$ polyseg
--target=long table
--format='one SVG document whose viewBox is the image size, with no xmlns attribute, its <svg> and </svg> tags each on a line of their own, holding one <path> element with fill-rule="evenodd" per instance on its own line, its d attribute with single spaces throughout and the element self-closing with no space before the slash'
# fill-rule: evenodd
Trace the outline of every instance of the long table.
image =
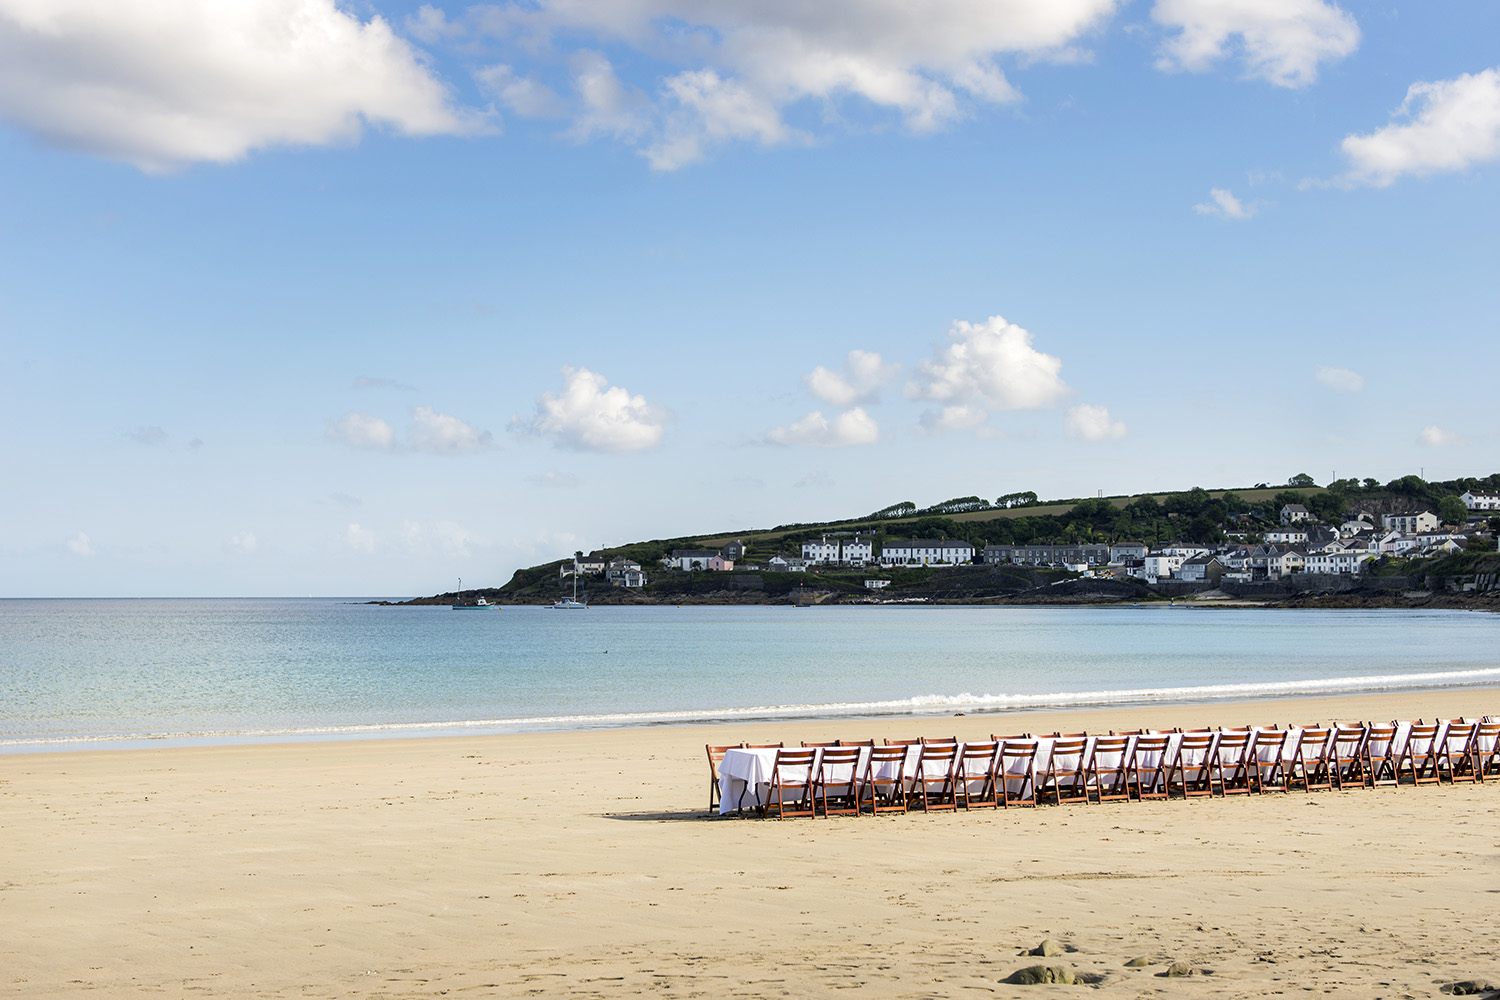
<svg viewBox="0 0 1500 1000">
<path fill-rule="evenodd" d="M 1211 766 L 1218 752 L 1220 738 L 1229 733 L 1217 731 L 1196 733 L 1158 732 L 1125 735 L 1128 745 L 1098 762 L 1101 769 L 1122 768 L 1132 761 L 1141 772 L 1154 774 L 1152 791 L 1158 791 L 1166 779 L 1163 763 L 1173 764 L 1181 751 L 1181 766 L 1196 773 Z M 734 748 L 726 751 L 718 769 L 721 815 L 752 808 L 761 808 L 767 804 L 778 748 Z M 1285 768 L 1297 762 L 1303 728 L 1276 729 L 1258 726 L 1249 730 L 1258 737 L 1253 743 L 1254 763 L 1267 767 L 1279 762 Z M 1012 779 L 1028 779 L 1034 784 L 1048 772 L 1057 736 L 1038 736 L 1024 741 L 1012 740 L 1000 742 L 1036 742 L 1038 752 L 1030 761 L 1010 761 L 1005 776 Z M 1375 757 L 1402 757 L 1412 723 L 1396 722 L 1396 734 L 1389 747 L 1373 747 Z M 1095 743 L 1105 736 L 1087 736 L 1082 754 L 1071 754 L 1066 761 L 1059 757 L 1059 768 L 1083 770 L 1095 757 Z M 870 747 L 863 747 L 856 767 L 845 765 L 827 776 L 832 785 L 850 782 L 853 771 L 863 778 L 869 762 Z M 915 778 L 922 747 L 910 746 L 901 771 L 910 788 Z M 1164 751 L 1136 755 L 1137 743 L 1143 736 L 1168 738 Z M 1208 746 L 1183 751 L 1183 736 L 1211 736 Z M 1449 725 L 1443 722 L 1433 743 L 1440 748 L 1447 747 Z M 888 781 L 895 776 L 889 765 L 875 768 L 874 777 Z M 1315 751 L 1332 752 L 1336 729 L 1330 726 L 1327 740 Z M 1277 749 L 1259 739 L 1261 733 L 1285 737 Z M 815 755 L 812 771 L 816 775 L 824 748 L 813 748 Z M 965 744 L 957 744 L 960 755 Z M 1492 753 L 1493 746 L 1481 749 Z"/>
</svg>

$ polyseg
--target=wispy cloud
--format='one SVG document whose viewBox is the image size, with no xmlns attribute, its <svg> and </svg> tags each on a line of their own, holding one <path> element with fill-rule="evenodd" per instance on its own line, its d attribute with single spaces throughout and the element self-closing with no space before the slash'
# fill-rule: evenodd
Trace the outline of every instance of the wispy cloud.
<svg viewBox="0 0 1500 1000">
<path fill-rule="evenodd" d="M 1365 380 L 1363 376 L 1347 368 L 1328 366 L 1318 366 L 1315 372 L 1315 377 L 1318 382 L 1328 388 L 1339 392 L 1352 393 L 1361 391 L 1365 385 Z"/>
<path fill-rule="evenodd" d="M 897 376 L 900 367 L 883 361 L 880 354 L 856 349 L 849 352 L 841 370 L 832 370 L 823 366 L 816 366 L 803 380 L 813 395 L 834 406 L 847 407 L 860 403 L 869 403 L 877 400 L 879 389 Z"/>
<path fill-rule="evenodd" d="M 95 555 L 95 550 L 89 537 L 85 532 L 79 531 L 66 541 L 66 547 L 76 555 L 87 558 Z"/>
<path fill-rule="evenodd" d="M 126 437 L 142 445 L 152 446 L 160 444 L 166 441 L 168 437 L 162 426 L 140 426 L 133 431 L 127 432 Z"/>
<path fill-rule="evenodd" d="M 1199 214 L 1209 215 L 1228 220 L 1247 220 L 1256 214 L 1258 207 L 1257 203 L 1243 204 L 1229 189 L 1213 188 L 1210 193 L 1210 202 L 1194 204 L 1194 211 Z"/>
<path fill-rule="evenodd" d="M 1428 425 L 1420 431 L 1418 439 L 1421 444 L 1432 447 L 1445 447 L 1460 443 L 1460 436 L 1454 431 L 1442 428 L 1436 425 Z"/>
<path fill-rule="evenodd" d="M 405 451 L 442 455 L 453 455 L 489 450 L 493 445 L 493 436 L 487 431 L 481 430 L 454 416 L 441 413 L 429 406 L 416 406 L 411 409 L 412 420 L 403 437 L 398 436 L 396 429 L 384 419 L 362 412 L 351 412 L 328 424 L 324 434 L 327 439 L 356 448 L 388 452 Z"/>
<path fill-rule="evenodd" d="M 1090 441 L 1116 440 L 1125 437 L 1129 429 L 1123 422 L 1113 419 L 1106 407 L 1087 404 L 1079 404 L 1070 408 L 1064 420 L 1064 427 L 1069 436 Z"/>
<path fill-rule="evenodd" d="M 856 407 L 828 419 L 818 410 L 789 426 L 773 428 L 765 434 L 766 440 L 774 444 L 787 446 L 842 447 L 876 443 L 879 439 L 879 429 L 876 421 L 862 408 Z"/>
</svg>

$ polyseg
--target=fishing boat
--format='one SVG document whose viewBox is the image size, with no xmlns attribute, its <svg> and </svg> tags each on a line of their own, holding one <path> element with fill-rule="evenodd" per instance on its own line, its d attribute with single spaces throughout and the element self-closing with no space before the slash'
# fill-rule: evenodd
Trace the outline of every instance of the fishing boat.
<svg viewBox="0 0 1500 1000">
<path fill-rule="evenodd" d="M 459 578 L 457 595 L 450 607 L 454 610 L 492 609 L 498 605 L 490 603 L 483 595 L 476 595 L 472 598 L 464 598 L 461 578 Z"/>
</svg>

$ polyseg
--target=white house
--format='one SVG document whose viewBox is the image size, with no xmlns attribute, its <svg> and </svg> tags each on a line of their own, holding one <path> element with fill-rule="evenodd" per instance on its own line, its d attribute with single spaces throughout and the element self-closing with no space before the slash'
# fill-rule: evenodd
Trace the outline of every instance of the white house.
<svg viewBox="0 0 1500 1000">
<path fill-rule="evenodd" d="M 678 569 L 685 571 L 710 569 L 710 563 L 715 560 L 723 561 L 718 551 L 710 550 L 687 550 L 679 549 L 672 552 L 668 563 Z"/>
<path fill-rule="evenodd" d="M 1109 560 L 1111 564 L 1120 565 L 1127 561 L 1144 559 L 1149 550 L 1145 544 L 1131 541 L 1123 541 L 1110 545 L 1109 550 Z"/>
<path fill-rule="evenodd" d="M 1495 510 L 1500 511 L 1500 494 L 1480 493 L 1472 491 L 1467 491 L 1459 497 L 1470 511 L 1483 510 Z"/>
<path fill-rule="evenodd" d="M 1285 504 L 1280 511 L 1280 520 L 1282 525 L 1288 525 L 1299 522 L 1314 519 L 1312 514 L 1303 504 Z"/>
<path fill-rule="evenodd" d="M 1176 555 L 1160 552 L 1148 554 L 1143 561 L 1143 565 L 1141 569 L 1141 577 L 1149 583 L 1154 583 L 1162 579 L 1169 579 L 1179 570 L 1189 557 L 1181 555 Z"/>
<path fill-rule="evenodd" d="M 776 572 L 806 572 L 806 563 L 803 559 L 796 557 L 785 557 L 779 554 L 772 557 L 766 564 L 768 570 Z"/>
<path fill-rule="evenodd" d="M 639 563 L 620 557 L 609 562 L 606 572 L 606 577 L 612 586 L 629 588 L 633 589 L 644 587 L 648 580 Z"/>
<path fill-rule="evenodd" d="M 1373 523 L 1359 519 L 1344 521 L 1340 526 L 1339 531 L 1339 535 L 1346 537 L 1356 535 L 1364 531 L 1373 531 L 1374 527 Z"/>
<path fill-rule="evenodd" d="M 1187 559 L 1202 555 L 1207 555 L 1211 551 L 1209 547 L 1193 543 L 1175 541 L 1162 547 L 1158 551 L 1163 554 L 1181 556 Z"/>
<path fill-rule="evenodd" d="M 1419 546 L 1415 535 L 1409 535 L 1396 531 L 1389 531 L 1380 537 L 1378 544 L 1378 550 L 1379 554 L 1400 555 L 1414 550 Z"/>
<path fill-rule="evenodd" d="M 819 565 L 840 562 L 840 544 L 838 538 L 830 538 L 825 535 L 815 541 L 806 541 L 802 543 L 802 558 L 808 565 Z"/>
<path fill-rule="evenodd" d="M 1396 514 L 1390 514 L 1382 516 L 1382 527 L 1388 531 L 1397 531 L 1407 535 L 1436 530 L 1439 525 L 1438 517 L 1428 510 L 1416 513 Z"/>
<path fill-rule="evenodd" d="M 934 540 L 905 540 L 885 542 L 882 546 L 880 561 L 883 566 L 920 565 L 947 565 L 973 562 L 974 548 L 970 543 L 952 539 Z"/>
<path fill-rule="evenodd" d="M 1292 526 L 1285 526 L 1268 530 L 1265 534 L 1265 541 L 1274 544 L 1305 544 L 1309 537 L 1307 528 Z"/>
<path fill-rule="evenodd" d="M 841 540 L 840 551 L 840 561 L 846 566 L 861 566 L 874 561 L 874 540 L 872 536 L 857 536 L 845 537 Z"/>
<path fill-rule="evenodd" d="M 1305 558 L 1304 571 L 1311 573 L 1358 575 L 1363 571 L 1365 563 L 1373 557 L 1369 552 L 1354 550 L 1329 550 L 1321 553 L 1310 554 Z"/>
</svg>

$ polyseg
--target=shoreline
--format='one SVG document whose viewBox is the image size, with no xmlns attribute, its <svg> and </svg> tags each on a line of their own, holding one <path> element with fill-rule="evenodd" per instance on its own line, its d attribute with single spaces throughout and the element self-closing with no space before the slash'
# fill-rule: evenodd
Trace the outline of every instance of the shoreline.
<svg viewBox="0 0 1500 1000">
<path fill-rule="evenodd" d="M 86 738 L 13 736 L 0 738 L 0 760 L 18 756 L 190 748 L 285 746 L 441 740 L 552 734 L 561 736 L 707 728 L 919 723 L 956 718 L 989 719 L 1081 713 L 1205 709 L 1234 704 L 1248 705 L 1291 701 L 1396 697 L 1472 692 L 1497 692 L 1500 667 L 1479 671 L 1458 671 L 1443 675 L 1391 675 L 1386 685 L 1378 675 L 1245 685 L 1209 685 L 1196 688 L 1150 688 L 1133 691 L 1056 693 L 1034 696 L 1012 695 L 1013 704 L 985 703 L 985 697 L 951 696 L 948 703 L 929 707 L 888 702 L 852 703 L 843 711 L 840 705 L 778 706 L 630 713 L 585 717 L 335 725 L 302 729 L 108 735 Z M 1437 676 L 1468 677 L 1445 684 L 1429 683 Z M 1162 697 L 1163 692 L 1181 692 L 1181 697 Z M 1364 688 L 1341 685 L 1360 681 Z M 1262 692 L 1244 690 L 1255 687 L 1268 688 Z M 1500 714 L 1499 697 L 1493 707 Z"/>
<path fill-rule="evenodd" d="M 565 739 L 676 733 L 713 733 L 730 729 L 755 730 L 746 742 L 772 739 L 765 734 L 773 730 L 861 732 L 878 728 L 903 731 L 952 724 L 971 728 L 985 720 L 1033 722 L 1046 719 L 1062 720 L 1061 728 L 1071 728 L 1073 719 L 1097 715 L 1122 728 L 1138 728 L 1146 723 L 1120 722 L 1126 716 L 1173 718 L 1171 725 L 1192 725 L 1193 711 L 1216 719 L 1232 711 L 1279 705 L 1300 705 L 1315 709 L 1425 698 L 1448 705 L 1471 701 L 1488 706 L 1479 713 L 1500 716 L 1500 686 L 1487 677 L 1468 684 L 1396 686 L 1370 691 L 1279 692 L 1242 696 L 1233 693 L 1207 698 L 1119 700 L 1114 702 L 979 708 L 962 711 L 947 710 L 791 714 L 772 717 L 752 713 L 740 718 L 692 718 L 680 720 L 644 720 L 613 725 L 499 728 L 495 723 L 422 723 L 404 727 L 377 727 L 381 735 L 372 735 L 372 727 L 282 732 L 214 734 L 199 736 L 149 736 L 51 744 L 0 745 L 0 762 L 16 758 L 185 750 L 212 750 L 394 744 L 543 737 Z M 1339 721 L 1353 721 L 1354 716 L 1341 716 Z"/>
</svg>

